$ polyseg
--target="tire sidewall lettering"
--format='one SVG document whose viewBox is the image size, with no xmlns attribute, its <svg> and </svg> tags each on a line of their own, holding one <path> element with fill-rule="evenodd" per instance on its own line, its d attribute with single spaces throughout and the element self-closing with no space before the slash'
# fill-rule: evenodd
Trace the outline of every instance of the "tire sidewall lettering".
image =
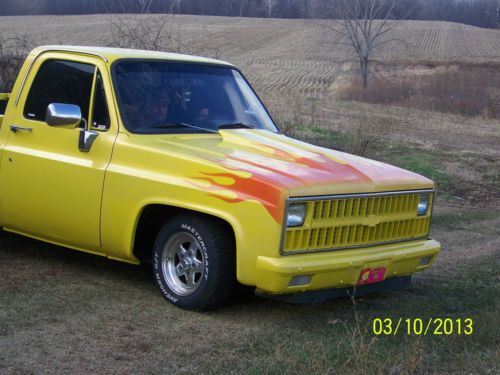
<svg viewBox="0 0 500 375">
<path fill-rule="evenodd" d="M 204 279 L 208 281 L 209 267 L 209 260 L 208 251 L 203 238 L 201 235 L 195 228 L 188 224 L 183 223 L 180 227 L 181 230 L 185 230 L 192 234 L 198 241 L 201 247 L 205 261 Z"/>
<path fill-rule="evenodd" d="M 172 295 L 166 287 L 161 270 L 158 253 L 154 252 L 154 260 L 153 264 L 154 270 L 154 276 L 156 280 L 158 286 L 165 297 L 174 303 L 178 302 L 178 298 Z"/>
</svg>

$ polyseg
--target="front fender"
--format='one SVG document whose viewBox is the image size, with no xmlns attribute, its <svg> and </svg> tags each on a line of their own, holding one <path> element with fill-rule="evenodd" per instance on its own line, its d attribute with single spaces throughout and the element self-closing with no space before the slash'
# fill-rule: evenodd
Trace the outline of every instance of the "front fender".
<svg viewBox="0 0 500 375">
<path fill-rule="evenodd" d="M 156 179 L 144 179 L 129 173 L 122 173 L 112 168 L 107 172 L 104 191 L 101 221 L 102 235 L 102 246 L 108 257 L 135 263 L 140 261 L 133 255 L 134 238 L 140 216 L 144 208 L 151 204 L 162 205 L 198 212 L 220 218 L 229 224 L 234 232 L 236 243 L 237 278 L 239 282 L 249 285 L 255 285 L 256 266 L 257 256 L 277 256 L 279 252 L 279 246 L 281 235 L 281 227 L 259 201 L 250 198 L 239 202 L 229 202 L 218 198 L 197 187 L 183 184 L 167 184 Z"/>
</svg>

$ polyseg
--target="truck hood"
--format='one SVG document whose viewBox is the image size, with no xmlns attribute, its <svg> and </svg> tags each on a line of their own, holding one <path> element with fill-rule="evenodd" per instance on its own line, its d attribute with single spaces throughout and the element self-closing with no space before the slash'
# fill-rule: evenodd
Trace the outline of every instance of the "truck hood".
<svg viewBox="0 0 500 375">
<path fill-rule="evenodd" d="M 339 194 L 425 189 L 434 187 L 432 181 L 417 174 L 380 162 L 312 145 L 278 134 L 263 130 L 244 129 L 221 130 L 219 134 L 199 135 L 187 134 L 147 137 L 147 146 L 162 149 L 184 160 L 192 160 L 191 166 L 195 169 L 187 177 L 193 183 L 224 200 L 237 202 L 247 199 L 261 200 L 271 214 L 280 222 L 283 214 L 282 204 L 287 196 L 296 197 Z"/>
</svg>

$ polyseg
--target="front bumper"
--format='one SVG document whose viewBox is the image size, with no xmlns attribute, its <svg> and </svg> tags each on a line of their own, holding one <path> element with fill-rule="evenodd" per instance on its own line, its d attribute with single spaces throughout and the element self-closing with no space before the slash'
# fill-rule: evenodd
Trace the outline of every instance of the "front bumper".
<svg viewBox="0 0 500 375">
<path fill-rule="evenodd" d="M 427 269 L 434 263 L 435 259 L 441 248 L 439 242 L 432 240 L 418 240 L 391 244 L 381 245 L 370 247 L 310 254 L 293 255 L 276 258 L 259 256 L 256 263 L 257 273 L 257 279 L 256 286 L 258 294 L 283 294 L 296 293 L 331 288 L 343 288 L 356 285 L 362 270 L 371 267 L 386 267 L 385 280 L 396 277 L 408 275 Z M 310 281 L 303 285 L 290 285 L 291 280 L 297 276 L 310 276 Z"/>
<path fill-rule="evenodd" d="M 348 297 L 360 297 L 372 293 L 392 291 L 406 288 L 411 282 L 411 275 L 406 276 L 392 277 L 380 282 L 357 287 L 342 287 L 327 289 L 323 289 L 312 291 L 307 291 L 299 293 L 277 294 L 261 293 L 263 292 L 256 291 L 256 295 L 273 300 L 295 304 L 301 304 L 322 303 L 335 298 Z"/>
</svg>

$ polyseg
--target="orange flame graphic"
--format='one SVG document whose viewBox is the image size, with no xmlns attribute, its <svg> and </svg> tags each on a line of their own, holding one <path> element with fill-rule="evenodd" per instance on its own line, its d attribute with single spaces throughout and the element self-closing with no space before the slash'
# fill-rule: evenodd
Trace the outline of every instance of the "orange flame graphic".
<svg viewBox="0 0 500 375">
<path fill-rule="evenodd" d="M 254 175 L 245 178 L 233 173 L 202 173 L 205 177 L 192 177 L 195 179 L 205 181 L 212 185 L 204 188 L 210 191 L 225 190 L 230 188 L 230 191 L 236 194 L 235 198 L 226 197 L 215 194 L 208 194 L 229 203 L 237 203 L 249 200 L 256 200 L 262 204 L 277 223 L 281 224 L 283 218 L 284 206 L 284 198 L 282 188 L 265 181 Z M 214 177 L 220 177 L 232 179 L 235 183 L 228 185 L 224 185 L 217 182 Z"/>
</svg>

